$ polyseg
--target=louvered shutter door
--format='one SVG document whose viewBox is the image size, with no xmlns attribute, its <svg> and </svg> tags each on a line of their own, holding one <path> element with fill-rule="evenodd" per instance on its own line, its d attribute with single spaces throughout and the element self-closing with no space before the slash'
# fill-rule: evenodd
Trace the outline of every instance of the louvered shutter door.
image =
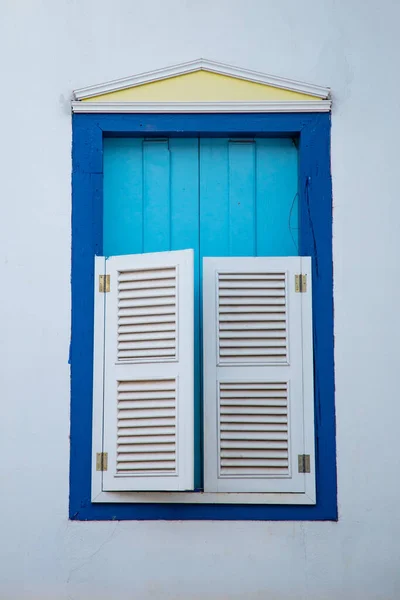
<svg viewBox="0 0 400 600">
<path fill-rule="evenodd" d="M 193 251 L 182 251 L 112 257 L 105 260 L 106 273 L 110 275 L 110 291 L 104 294 L 105 310 L 104 394 L 104 452 L 108 452 L 108 468 L 103 473 L 103 491 L 174 491 L 193 490 Z"/>
<path fill-rule="evenodd" d="M 312 329 L 311 310 L 311 259 L 298 257 L 282 258 L 205 258 L 203 273 L 204 345 L 204 448 L 205 492 L 244 492 L 303 493 L 312 498 L 315 492 L 314 453 Z M 307 275 L 307 292 L 295 292 L 295 275 L 301 273 Z M 299 473 L 298 456 L 310 455 L 311 473 Z"/>
</svg>

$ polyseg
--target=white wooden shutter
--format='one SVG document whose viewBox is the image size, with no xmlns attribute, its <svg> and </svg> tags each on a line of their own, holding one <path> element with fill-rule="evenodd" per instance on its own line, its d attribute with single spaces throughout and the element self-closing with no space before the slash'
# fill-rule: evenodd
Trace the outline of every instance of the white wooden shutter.
<svg viewBox="0 0 400 600">
<path fill-rule="evenodd" d="M 193 490 L 193 250 L 112 257 L 105 259 L 105 273 L 110 276 L 110 291 L 104 294 L 105 343 L 104 348 L 104 383 L 103 452 L 107 453 L 108 461 L 107 470 L 103 472 L 102 491 L 174 491 Z"/>
<path fill-rule="evenodd" d="M 205 492 L 248 492 L 301 493 L 308 494 L 307 504 L 315 494 L 313 394 L 312 320 L 311 303 L 311 258 L 271 258 L 205 258 L 203 274 L 204 338 L 204 441 Z M 295 276 L 303 273 L 307 278 L 307 292 L 295 290 Z M 310 457 L 310 473 L 299 473 L 299 461 L 303 462 L 303 454 Z"/>
</svg>

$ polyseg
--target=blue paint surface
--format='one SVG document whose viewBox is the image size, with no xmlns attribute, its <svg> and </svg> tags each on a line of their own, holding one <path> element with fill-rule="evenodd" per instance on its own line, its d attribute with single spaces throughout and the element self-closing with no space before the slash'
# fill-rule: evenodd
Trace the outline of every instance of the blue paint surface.
<svg viewBox="0 0 400 600">
<path fill-rule="evenodd" d="M 141 139 L 104 139 L 104 198 L 110 198 L 109 202 L 104 202 L 103 252 L 105 256 L 113 255 L 143 253 L 143 201 L 142 197 L 143 187 L 142 144 Z M 117 224 L 117 226 L 107 227 L 107 223 Z M 121 170 L 125 173 L 124 178 L 120 177 Z"/>
<path fill-rule="evenodd" d="M 267 196 L 256 195 L 256 142 L 243 142 L 229 141 L 228 146 L 228 167 L 229 177 L 228 181 L 229 205 L 229 251 L 232 256 L 254 256 L 256 252 L 256 246 L 257 208 L 259 204 L 266 204 Z M 264 170 L 265 163 L 259 163 L 259 169 Z M 296 172 L 295 174 L 295 189 L 297 189 Z M 285 143 L 285 139 L 280 142 Z"/>
<path fill-rule="evenodd" d="M 337 519 L 333 338 L 332 233 L 332 199 L 330 173 L 330 116 L 326 114 L 274 114 L 227 115 L 73 115 L 72 303 L 70 518 L 79 520 L 144 519 L 289 520 L 333 520 Z M 317 499 L 316 506 L 214 505 L 161 504 L 90 504 L 93 348 L 93 255 L 105 253 L 115 245 L 119 253 L 141 252 L 145 244 L 161 250 L 166 243 L 173 249 L 193 247 L 196 253 L 196 299 L 199 307 L 199 255 L 231 255 L 240 251 L 247 255 L 296 254 L 313 256 L 313 301 L 314 313 Z M 104 191 L 116 188 L 115 205 L 104 205 L 104 215 L 113 219 L 126 214 L 124 241 L 103 227 L 103 141 L 105 165 L 109 165 L 107 151 L 114 144 L 126 164 L 133 164 L 128 144 L 147 144 L 139 140 L 125 139 L 129 136 L 156 136 L 150 153 L 146 155 L 147 167 L 166 184 L 165 168 L 169 161 L 170 196 L 157 196 L 150 183 L 141 187 L 149 197 L 150 207 L 145 215 L 143 200 L 137 191 L 141 185 L 130 182 L 116 184 L 116 173 L 105 174 Z M 288 179 L 281 174 L 296 157 L 291 136 L 299 137 L 298 199 L 293 193 L 295 173 Z M 149 217 L 158 202 L 164 219 L 160 231 L 156 231 Z M 196 142 L 192 137 L 200 135 L 201 152 L 197 157 L 201 178 L 197 179 Z M 262 137 L 255 144 L 235 139 L 243 135 L 247 140 L 255 135 Z M 199 315 L 197 311 L 195 340 L 200 340 Z M 274 191 L 278 183 L 283 192 L 280 198 Z M 159 137 L 178 136 L 168 142 Z M 278 135 L 287 137 L 281 140 L 269 139 Z M 169 221 L 168 231 L 164 224 L 166 214 Z M 198 396 L 196 400 L 197 416 L 200 408 Z M 265 166 L 260 175 L 260 160 Z M 125 231 L 132 226 L 132 236 Z M 255 182 L 251 175 L 255 166 Z M 235 140 L 220 139 L 221 135 Z"/>
<path fill-rule="evenodd" d="M 292 139 L 281 140 L 277 139 L 265 139 L 259 141 L 257 149 L 257 194 L 266 200 L 257 205 L 257 254 L 263 256 L 295 256 L 299 254 L 298 184 L 298 153 Z"/>
<path fill-rule="evenodd" d="M 170 157 L 168 141 L 144 141 L 143 147 L 143 252 L 158 252 L 170 249 Z"/>
</svg>

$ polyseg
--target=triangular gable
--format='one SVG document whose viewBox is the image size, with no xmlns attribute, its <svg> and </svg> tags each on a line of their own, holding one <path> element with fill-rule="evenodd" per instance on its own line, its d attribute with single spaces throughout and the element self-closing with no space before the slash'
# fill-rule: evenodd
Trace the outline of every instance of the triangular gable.
<svg viewBox="0 0 400 600">
<path fill-rule="evenodd" d="M 72 103 L 74 112 L 243 112 L 265 111 L 270 112 L 325 111 L 330 109 L 329 89 L 277 77 L 201 59 L 201 60 L 181 64 L 151 72 L 77 90 L 74 93 L 76 101 Z"/>
</svg>

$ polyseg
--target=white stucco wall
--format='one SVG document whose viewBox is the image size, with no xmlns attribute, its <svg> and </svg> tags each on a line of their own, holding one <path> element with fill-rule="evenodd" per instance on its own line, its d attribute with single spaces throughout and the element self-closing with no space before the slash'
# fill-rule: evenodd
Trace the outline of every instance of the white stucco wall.
<svg viewBox="0 0 400 600">
<path fill-rule="evenodd" d="M 399 193 L 400 85 L 398 76 L 400 4 L 394 0 L 302 0 L 145 0 L 2 0 L 0 21 L 1 85 L 1 207 L 0 230 L 1 331 L 0 340 L 0 599 L 83 600 L 99 599 L 306 600 L 395 600 L 400 598 L 400 455 L 398 448 L 400 421 L 399 381 L 400 211 Z M 72 89 L 201 56 L 334 88 L 332 153 L 334 217 L 337 448 L 340 521 L 335 523 L 190 522 L 68 522 L 70 271 L 70 181 L 71 127 L 69 101 Z"/>
</svg>

